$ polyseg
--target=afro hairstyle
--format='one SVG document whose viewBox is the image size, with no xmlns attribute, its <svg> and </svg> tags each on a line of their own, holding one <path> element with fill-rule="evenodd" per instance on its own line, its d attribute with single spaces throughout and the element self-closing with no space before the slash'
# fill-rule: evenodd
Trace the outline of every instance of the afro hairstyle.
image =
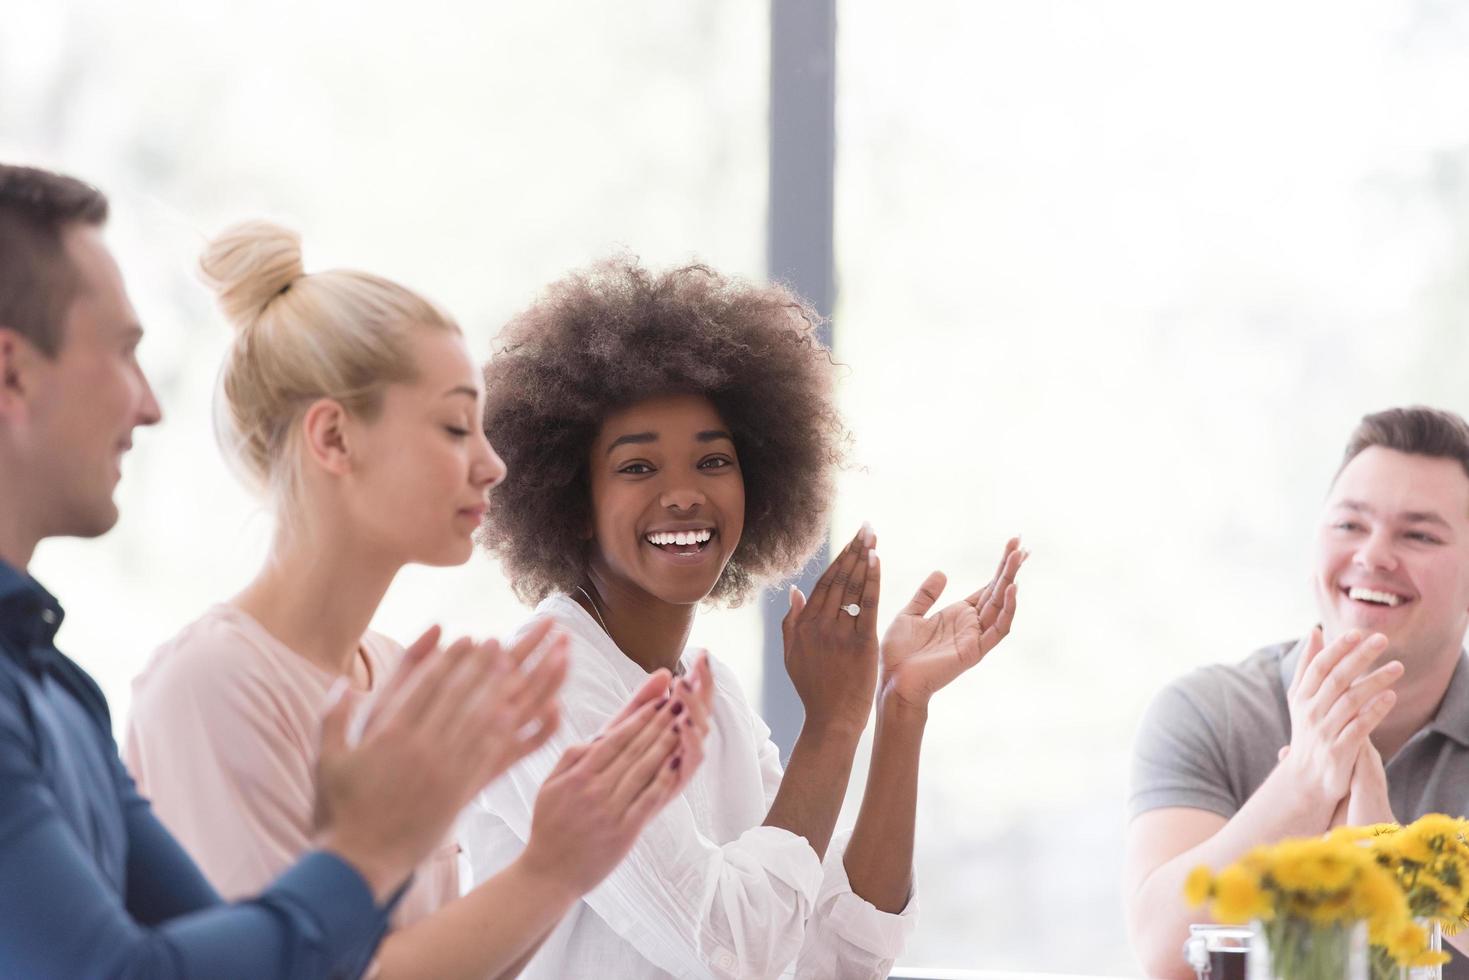
<svg viewBox="0 0 1469 980">
<path fill-rule="evenodd" d="M 591 511 L 588 471 L 590 451 L 608 415 L 654 396 L 685 392 L 706 396 L 732 431 L 745 485 L 746 509 L 743 536 L 709 599 L 738 606 L 758 584 L 794 575 L 822 542 L 834 491 L 835 469 L 843 462 L 848 436 L 834 402 L 833 359 L 816 334 L 821 318 L 787 288 L 739 282 L 698 263 L 655 274 L 629 258 L 617 258 L 562 278 L 506 325 L 485 368 L 486 396 L 483 430 L 509 468 L 505 481 L 494 489 L 478 540 L 503 566 L 519 599 L 533 603 L 554 592 L 570 592 L 585 579 Z"/>
</svg>

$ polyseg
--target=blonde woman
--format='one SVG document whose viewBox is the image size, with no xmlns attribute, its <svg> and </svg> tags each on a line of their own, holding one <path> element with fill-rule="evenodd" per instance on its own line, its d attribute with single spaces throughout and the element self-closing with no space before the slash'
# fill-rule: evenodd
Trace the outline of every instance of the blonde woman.
<svg viewBox="0 0 1469 980">
<path fill-rule="evenodd" d="M 433 304 L 396 283 L 358 271 L 303 272 L 299 238 L 279 226 L 256 222 L 230 229 L 208 247 L 200 263 L 237 335 L 222 373 L 219 429 L 228 455 L 273 504 L 277 526 L 266 564 L 241 594 L 208 610 L 160 649 L 136 683 L 125 757 L 141 787 L 222 894 L 243 894 L 260 887 L 309 847 L 313 831 L 312 776 L 321 708 L 337 687 L 367 700 L 404 654 L 394 642 L 368 629 L 370 620 L 399 569 L 410 562 L 451 566 L 468 560 L 490 489 L 506 471 L 479 427 L 483 386 L 456 324 Z M 566 751 L 537 801 L 531 837 L 520 856 L 499 875 L 459 898 L 456 844 L 446 840 L 401 897 L 378 961 L 379 976 L 479 977 L 513 973 L 550 926 L 621 859 L 646 821 L 680 790 L 702 758 L 699 731 L 678 719 L 708 692 L 672 691 L 666 671 L 641 688 L 604 738 Z M 486 697 L 481 710 L 503 718 L 499 739 L 482 747 L 501 771 L 546 741 L 557 725 L 554 695 L 566 671 L 565 637 L 537 628 L 502 652 L 504 682 Z"/>
</svg>

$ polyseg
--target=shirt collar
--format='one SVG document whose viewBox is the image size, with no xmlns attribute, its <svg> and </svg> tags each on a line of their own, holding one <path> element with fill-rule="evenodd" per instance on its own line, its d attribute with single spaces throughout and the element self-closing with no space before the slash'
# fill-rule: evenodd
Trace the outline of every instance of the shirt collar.
<svg viewBox="0 0 1469 980">
<path fill-rule="evenodd" d="M 1435 714 L 1423 730 L 1437 732 L 1465 746 L 1469 746 L 1469 653 L 1462 649 L 1447 688 Z M 1298 640 L 1280 659 L 1280 674 L 1283 687 L 1288 691 L 1303 649 L 1304 640 Z"/>
<path fill-rule="evenodd" d="M 0 641 L 0 649 L 33 670 L 42 670 L 49 666 L 54 647 L 54 639 L 64 617 L 64 611 L 58 601 L 32 577 L 0 559 Z"/>
</svg>

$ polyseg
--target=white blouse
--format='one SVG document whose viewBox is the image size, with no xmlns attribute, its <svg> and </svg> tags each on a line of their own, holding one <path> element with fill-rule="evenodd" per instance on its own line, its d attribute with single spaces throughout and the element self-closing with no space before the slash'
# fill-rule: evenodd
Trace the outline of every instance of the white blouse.
<svg viewBox="0 0 1469 980">
<path fill-rule="evenodd" d="M 711 659 L 716 686 L 705 760 L 680 797 L 653 818 L 626 859 L 553 930 L 522 976 L 555 980 L 572 977 L 663 978 L 884 978 L 915 924 L 916 898 L 898 915 L 883 913 L 851 891 L 842 860 L 848 834 L 834 836 L 823 864 L 805 839 L 781 828 L 761 826 L 784 774 L 768 728 L 749 706 L 729 668 Z M 459 835 L 476 885 L 512 862 L 527 841 L 536 792 L 566 747 L 595 737 L 647 678 L 645 672 L 618 649 L 598 623 L 571 597 L 555 594 L 541 603 L 534 615 L 552 617 L 571 639 L 571 669 L 562 693 L 562 723 L 550 742 L 483 791 L 463 816 Z"/>
</svg>

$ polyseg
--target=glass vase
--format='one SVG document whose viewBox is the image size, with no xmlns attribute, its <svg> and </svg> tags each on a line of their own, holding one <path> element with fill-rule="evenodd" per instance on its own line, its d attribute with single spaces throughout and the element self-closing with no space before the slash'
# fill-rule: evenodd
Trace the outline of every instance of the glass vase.
<svg viewBox="0 0 1469 980">
<path fill-rule="evenodd" d="M 1442 980 L 1443 972 L 1442 964 L 1425 967 L 1407 967 L 1401 968 L 1401 974 L 1402 980 Z M 1442 927 L 1438 921 L 1424 922 L 1429 932 L 1429 948 L 1435 952 L 1441 952 L 1443 948 Z"/>
<path fill-rule="evenodd" d="M 1373 947 L 1372 980 L 1442 980 L 1442 965 L 1416 967 L 1400 966 L 1392 962 L 1385 952 Z M 1443 947 L 1441 924 L 1436 921 L 1421 919 L 1416 920 L 1428 933 L 1428 948 L 1434 952 L 1441 952 Z"/>
<path fill-rule="evenodd" d="M 1281 918 L 1269 921 L 1252 923 L 1253 938 L 1248 957 L 1247 976 L 1252 980 L 1369 980 L 1369 961 L 1366 926 L 1361 922 L 1322 925 L 1301 919 Z"/>
</svg>

